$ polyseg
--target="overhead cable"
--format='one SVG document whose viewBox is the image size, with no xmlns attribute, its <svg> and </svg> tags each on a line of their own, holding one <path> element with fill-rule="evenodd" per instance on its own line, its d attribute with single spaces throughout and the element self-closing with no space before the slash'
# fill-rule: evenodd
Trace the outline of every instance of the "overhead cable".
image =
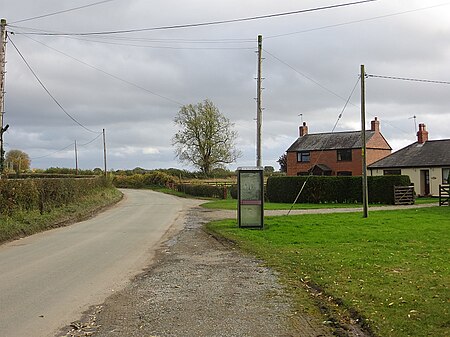
<svg viewBox="0 0 450 337">
<path fill-rule="evenodd" d="M 432 6 L 425 7 L 399 12 L 373 17 L 345 22 L 313 28 L 287 33 L 279 34 L 277 35 L 265 36 L 265 40 L 270 39 L 299 34 L 305 33 L 332 28 L 364 22 L 368 21 L 372 21 L 385 18 L 402 15 L 425 10 L 432 9 L 439 7 L 446 6 L 450 5 L 448 1 L 447 3 L 444 3 Z"/>
<path fill-rule="evenodd" d="M 45 44 L 37 40 L 25 35 L 28 38 L 44 46 L 65 56 L 73 60 L 91 68 L 104 74 L 122 82 L 151 94 L 160 98 L 164 99 L 177 105 L 181 106 L 184 104 L 165 96 L 161 95 L 141 86 L 112 74 L 92 65 L 76 58 L 61 51 Z"/>
<path fill-rule="evenodd" d="M 19 23 L 47 17 L 69 12 L 94 6 L 105 3 L 115 1 L 117 0 L 103 0 L 105 1 L 101 1 L 94 3 L 73 8 L 69 9 L 46 14 L 19 20 L 12 22 L 13 23 Z"/>
<path fill-rule="evenodd" d="M 11 39 L 9 35 L 8 37 L 9 41 L 10 41 L 14 48 L 27 66 L 33 75 L 46 92 L 58 106 L 69 118 L 81 127 L 85 129 L 86 131 L 97 134 L 98 132 L 88 128 L 81 123 L 68 113 L 66 110 L 50 92 L 43 83 L 37 75 L 30 65 L 26 60 L 23 55 L 12 40 Z"/>
<path fill-rule="evenodd" d="M 386 79 L 397 80 L 407 81 L 416 82 L 428 83 L 437 84 L 443 84 L 450 85 L 450 81 L 431 80 L 425 79 L 408 78 L 404 77 L 387 76 L 379 75 L 368 74 L 366 75 L 367 77 L 376 78 Z"/>
<path fill-rule="evenodd" d="M 377 1 L 379 0 L 361 0 L 363 1 L 358 1 L 339 4 L 306 9 L 286 12 L 248 17 L 235 19 L 212 21 L 188 24 L 172 25 L 156 27 L 123 30 L 103 31 L 96 32 L 74 33 L 42 33 L 34 32 L 29 34 L 52 36 L 79 36 L 102 35 L 122 34 L 149 31 L 155 31 L 176 29 L 200 27 L 233 23 L 245 22 L 280 17 L 319 11 L 351 6 Z"/>
</svg>

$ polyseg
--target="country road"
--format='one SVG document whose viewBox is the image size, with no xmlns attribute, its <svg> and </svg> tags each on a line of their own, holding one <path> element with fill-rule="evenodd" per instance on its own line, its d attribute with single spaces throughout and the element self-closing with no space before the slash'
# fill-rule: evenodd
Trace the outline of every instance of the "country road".
<svg viewBox="0 0 450 337">
<path fill-rule="evenodd" d="M 199 201 L 184 199 L 145 190 L 124 190 L 125 198 L 119 204 L 94 218 L 70 226 L 49 231 L 9 243 L 0 246 L 0 337 L 19 337 L 28 336 L 39 337 L 54 336 L 58 330 L 72 321 L 78 319 L 89 306 L 103 302 L 107 296 L 123 288 L 130 278 L 147 266 L 162 240 L 180 228 L 185 210 L 200 203 Z"/>
</svg>

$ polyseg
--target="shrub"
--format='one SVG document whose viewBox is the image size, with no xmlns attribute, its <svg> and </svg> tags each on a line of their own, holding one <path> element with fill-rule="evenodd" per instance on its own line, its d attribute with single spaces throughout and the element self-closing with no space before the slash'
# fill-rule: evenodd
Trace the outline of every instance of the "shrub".
<svg viewBox="0 0 450 337">
<path fill-rule="evenodd" d="M 313 176 L 309 177 L 299 176 L 297 177 L 269 177 L 267 181 L 267 189 L 266 191 L 268 200 L 272 202 L 291 203 L 293 202 L 302 188 L 302 192 L 298 198 L 297 203 L 353 203 L 362 201 L 362 177 L 343 177 Z M 406 186 L 410 185 L 410 180 L 408 176 L 372 176 L 368 178 L 369 203 L 375 203 L 394 204 L 394 194 L 393 190 L 394 186 Z"/>
</svg>

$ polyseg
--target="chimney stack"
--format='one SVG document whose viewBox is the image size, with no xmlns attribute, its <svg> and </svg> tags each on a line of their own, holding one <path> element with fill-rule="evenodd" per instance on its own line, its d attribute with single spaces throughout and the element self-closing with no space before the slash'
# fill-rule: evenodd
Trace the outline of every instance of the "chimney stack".
<svg viewBox="0 0 450 337">
<path fill-rule="evenodd" d="M 428 132 L 426 129 L 426 128 L 425 124 L 421 123 L 420 125 L 419 123 L 419 130 L 417 133 L 418 143 L 421 144 L 426 143 L 424 142 L 428 141 Z"/>
<path fill-rule="evenodd" d="M 376 116 L 371 122 L 371 131 L 379 132 L 380 130 L 380 126 L 379 128 L 380 123 L 377 118 Z"/>
<path fill-rule="evenodd" d="M 308 134 L 308 125 L 307 127 L 306 122 L 303 122 L 303 125 L 299 127 L 299 136 L 302 137 Z"/>
</svg>

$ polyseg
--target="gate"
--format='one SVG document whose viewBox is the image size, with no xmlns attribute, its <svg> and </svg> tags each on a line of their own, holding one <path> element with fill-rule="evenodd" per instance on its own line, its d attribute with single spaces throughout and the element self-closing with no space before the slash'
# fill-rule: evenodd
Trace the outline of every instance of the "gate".
<svg viewBox="0 0 450 337">
<path fill-rule="evenodd" d="M 450 196 L 449 198 L 450 189 L 450 185 L 439 185 L 439 206 L 441 206 L 445 205 L 450 206 L 450 201 L 449 203 Z"/>
<path fill-rule="evenodd" d="M 410 205 L 414 204 L 415 197 L 414 194 L 414 186 L 394 186 L 394 204 L 397 205 Z"/>
</svg>

